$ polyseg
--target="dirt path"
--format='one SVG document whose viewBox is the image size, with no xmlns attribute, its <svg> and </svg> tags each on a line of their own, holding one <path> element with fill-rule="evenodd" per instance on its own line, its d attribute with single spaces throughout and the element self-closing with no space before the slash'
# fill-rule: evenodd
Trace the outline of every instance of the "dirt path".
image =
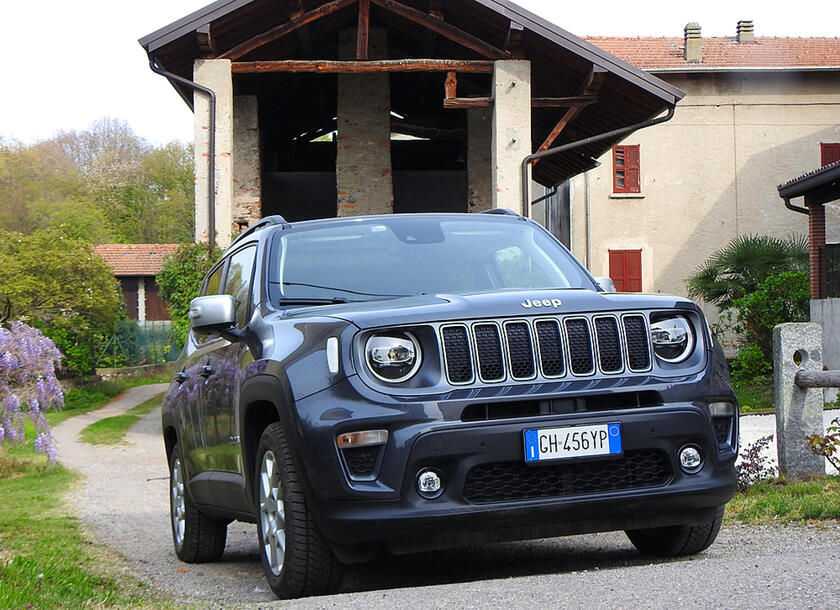
<svg viewBox="0 0 840 610">
<path fill-rule="evenodd" d="M 520 606 L 610 607 L 636 605 L 667 608 L 681 600 L 688 607 L 805 607 L 840 603 L 835 574 L 840 561 L 840 527 L 835 522 L 817 526 L 724 526 L 716 544 L 696 558 L 662 562 L 639 556 L 620 532 L 496 545 L 384 559 L 368 565 L 348 567 L 339 595 L 270 604 L 287 608 L 357 607 L 361 608 L 428 607 L 501 608 Z M 265 608 L 274 599 L 263 578 L 254 526 L 235 522 L 229 528 L 228 543 L 221 562 L 189 566 L 177 560 L 172 549 L 168 507 L 168 477 L 158 409 L 142 419 L 127 435 L 125 446 L 97 447 L 77 442 L 78 432 L 94 421 L 120 413 L 166 389 L 164 385 L 136 387 L 100 411 L 69 419 L 55 429 L 62 462 L 87 477 L 71 496 L 92 537 L 121 553 L 139 578 L 175 597 L 199 599 L 221 608 L 246 606 Z"/>
</svg>

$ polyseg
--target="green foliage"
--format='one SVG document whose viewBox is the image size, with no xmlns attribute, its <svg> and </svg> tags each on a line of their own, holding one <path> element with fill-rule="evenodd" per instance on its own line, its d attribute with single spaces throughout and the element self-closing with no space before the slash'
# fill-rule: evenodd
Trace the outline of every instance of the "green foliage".
<svg viewBox="0 0 840 610">
<path fill-rule="evenodd" d="M 809 259 L 807 237 L 791 237 L 787 239 L 757 235 L 737 236 L 726 246 L 716 252 L 686 280 L 689 297 L 718 305 L 721 310 L 729 307 L 734 301 L 752 292 L 769 276 L 790 271 L 807 271 Z"/>
<path fill-rule="evenodd" d="M 733 373 L 733 389 L 736 394 L 741 414 L 757 413 L 762 412 L 770 413 L 774 411 L 775 405 L 773 378 L 769 375 L 750 378 L 745 375 L 739 379 Z"/>
<path fill-rule="evenodd" d="M 156 277 L 162 299 L 167 306 L 173 323 L 173 335 L 179 345 L 183 344 L 189 327 L 188 313 L 190 301 L 197 296 L 203 279 L 221 255 L 222 251 L 218 249 L 211 251 L 208 244 L 182 243 L 176 252 L 165 260 L 162 268 Z"/>
<path fill-rule="evenodd" d="M 155 148 L 133 133 L 127 123 L 111 119 L 103 119 L 92 124 L 87 130 L 63 132 L 50 139 L 30 146 L 0 143 L 0 230 L 11 230 L 26 234 L 44 228 L 59 228 L 69 237 L 83 238 L 95 243 L 119 242 L 172 243 L 191 239 L 193 232 L 194 171 L 192 146 L 174 142 Z"/>
<path fill-rule="evenodd" d="M 840 470 L 840 418 L 835 418 L 831 423 L 827 430 L 825 435 L 812 435 L 806 436 L 806 440 L 811 451 L 816 454 L 824 457 L 835 469 Z"/>
<path fill-rule="evenodd" d="M 755 344 L 748 344 L 739 349 L 738 355 L 732 363 L 732 378 L 734 383 L 743 383 L 772 373 L 772 367 L 765 357 L 759 346 Z"/>
<path fill-rule="evenodd" d="M 84 375 L 93 371 L 97 347 L 123 312 L 121 293 L 109 267 L 92 249 L 91 244 L 81 239 L 68 237 L 58 228 L 37 230 L 29 235 L 0 231 L 0 324 L 12 320 L 21 320 L 39 329 L 54 342 L 63 355 L 62 370 L 73 375 Z"/>
<path fill-rule="evenodd" d="M 744 338 L 747 344 L 756 346 L 763 356 L 769 370 L 769 364 L 772 360 L 773 350 L 773 340 L 772 333 L 774 325 L 790 322 L 803 322 L 808 320 L 810 301 L 808 272 L 784 272 L 777 275 L 772 275 L 760 282 L 756 289 L 743 297 L 733 301 L 732 306 L 736 313 L 734 331 Z M 755 367 L 755 353 L 746 358 L 746 362 Z"/>
</svg>

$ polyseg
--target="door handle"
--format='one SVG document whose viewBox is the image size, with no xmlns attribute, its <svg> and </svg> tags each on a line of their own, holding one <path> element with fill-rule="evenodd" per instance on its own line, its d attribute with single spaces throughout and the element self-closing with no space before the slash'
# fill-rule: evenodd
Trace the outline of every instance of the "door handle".
<svg viewBox="0 0 840 610">
<path fill-rule="evenodd" d="M 214 374 L 215 370 L 211 365 L 205 365 L 202 369 L 200 376 L 206 378 Z"/>
</svg>

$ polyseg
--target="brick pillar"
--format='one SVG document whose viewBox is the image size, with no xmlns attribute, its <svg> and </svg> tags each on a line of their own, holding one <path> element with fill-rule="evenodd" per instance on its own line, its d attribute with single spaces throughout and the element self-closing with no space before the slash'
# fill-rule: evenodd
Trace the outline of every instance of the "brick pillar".
<svg viewBox="0 0 840 610">
<path fill-rule="evenodd" d="M 810 269 L 810 295 L 811 299 L 818 299 L 822 298 L 822 290 L 825 282 L 822 276 L 822 267 L 820 263 L 820 250 L 825 244 L 826 229 L 825 222 L 825 209 L 823 205 L 812 205 L 808 206 L 809 214 L 809 247 L 810 261 L 809 265 Z"/>
<path fill-rule="evenodd" d="M 492 208 L 491 140 L 492 124 L 492 110 L 488 108 L 467 109 L 468 139 L 468 212 L 479 212 Z"/>
<path fill-rule="evenodd" d="M 193 81 L 215 91 L 216 101 L 215 218 L 216 242 L 219 247 L 225 248 L 231 243 L 232 208 L 233 91 L 230 60 L 199 60 L 194 61 Z M 208 201 L 208 153 L 210 124 L 209 119 L 209 101 L 206 95 L 197 92 L 194 97 L 195 145 L 195 235 L 196 241 L 207 241 L 209 224 Z"/>
<path fill-rule="evenodd" d="M 390 76 L 386 73 L 372 74 L 339 74 L 337 111 L 338 139 L 336 165 L 336 175 L 338 199 L 337 216 L 393 213 L 394 209 L 391 157 Z M 339 35 L 339 57 L 343 59 L 355 58 L 356 44 L 356 29 L 341 31 Z M 371 59 L 387 56 L 386 32 L 375 29 L 370 32 Z"/>
<path fill-rule="evenodd" d="M 261 208 L 261 154 L 258 115 L 258 98 L 254 96 L 234 96 L 233 139 L 233 202 L 232 217 L 234 234 L 262 217 Z"/>
<path fill-rule="evenodd" d="M 495 62 L 493 78 L 493 95 L 494 99 L 493 112 L 491 149 L 492 163 L 492 208 L 508 208 L 522 214 L 521 163 L 525 156 L 531 154 L 531 93 L 530 60 L 500 60 Z"/>
</svg>

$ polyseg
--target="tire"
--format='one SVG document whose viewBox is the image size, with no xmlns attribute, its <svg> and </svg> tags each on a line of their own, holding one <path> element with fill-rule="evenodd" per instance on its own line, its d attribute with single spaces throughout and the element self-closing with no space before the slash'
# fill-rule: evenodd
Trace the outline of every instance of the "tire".
<svg viewBox="0 0 840 610">
<path fill-rule="evenodd" d="M 187 487 L 184 467 L 179 445 L 176 444 L 172 452 L 169 465 L 170 477 L 170 521 L 175 552 L 179 559 L 188 563 L 200 563 L 217 561 L 223 554 L 226 541 L 227 521 L 213 519 L 202 513 L 192 502 Z"/>
<path fill-rule="evenodd" d="M 262 562 L 268 583 L 275 595 L 283 599 L 330 593 L 338 589 L 343 573 L 343 568 L 312 519 L 281 423 L 273 423 L 264 430 L 259 443 L 255 471 L 255 503 Z"/>
<path fill-rule="evenodd" d="M 708 548 L 717 537 L 724 516 L 724 506 L 719 506 L 716 511 L 713 520 L 705 524 L 693 526 L 686 525 L 634 530 L 629 530 L 625 532 L 631 542 L 641 554 L 662 557 L 675 557 L 696 554 Z"/>
</svg>

